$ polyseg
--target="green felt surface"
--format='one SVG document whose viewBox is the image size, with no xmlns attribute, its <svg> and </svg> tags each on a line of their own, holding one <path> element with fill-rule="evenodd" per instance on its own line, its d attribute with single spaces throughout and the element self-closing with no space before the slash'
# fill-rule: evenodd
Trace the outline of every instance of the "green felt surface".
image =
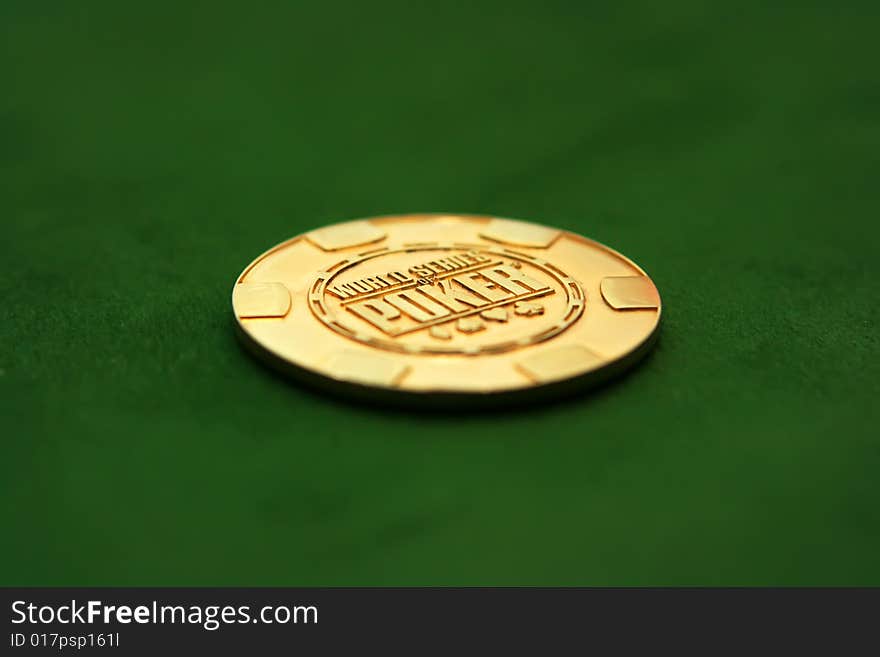
<svg viewBox="0 0 880 657">
<path fill-rule="evenodd" d="M 0 584 L 356 585 L 373 584 L 880 584 L 880 440 L 878 436 L 878 156 L 880 125 L 876 3 L 615 3 L 551 2 L 145 3 L 40 3 L 6 0 L 0 6 L 0 208 L 2 248 L 0 351 Z M 404 413 L 347 404 L 285 383 L 241 351 L 234 337 L 229 298 L 235 276 L 263 249 L 311 227 L 348 218 L 411 211 L 456 211 L 528 218 L 586 234 L 632 256 L 655 279 L 665 302 L 663 332 L 654 354 L 633 374 L 596 392 L 551 406 L 478 415 Z"/>
</svg>

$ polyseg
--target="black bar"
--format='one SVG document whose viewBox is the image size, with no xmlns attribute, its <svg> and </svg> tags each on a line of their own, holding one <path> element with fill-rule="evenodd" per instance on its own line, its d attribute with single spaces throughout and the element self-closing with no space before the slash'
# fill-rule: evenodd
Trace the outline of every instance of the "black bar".
<svg viewBox="0 0 880 657">
<path fill-rule="evenodd" d="M 245 654 L 391 654 L 419 655 L 440 650 L 461 654 L 523 651 L 538 655 L 668 651 L 686 648 L 712 652 L 733 648 L 753 651 L 790 650 L 800 647 L 840 652 L 877 652 L 875 624 L 880 606 L 880 589 L 573 589 L 501 588 L 492 589 L 414 588 L 389 589 L 369 588 L 206 588 L 79 588 L 73 589 L 1 588 L 6 625 L 0 654 L 102 654 L 106 655 Z M 78 623 L 57 623 L 56 612 L 66 621 L 72 609 L 79 609 Z M 92 621 L 87 623 L 89 601 L 98 601 Z M 134 622 L 134 608 L 140 606 L 140 621 Z M 164 623 L 154 620 L 165 606 Z M 188 616 L 185 624 L 177 608 L 182 607 Z M 104 635 L 104 645 L 98 646 L 96 636 Z M 29 622 L 41 616 L 46 623 Z"/>
</svg>

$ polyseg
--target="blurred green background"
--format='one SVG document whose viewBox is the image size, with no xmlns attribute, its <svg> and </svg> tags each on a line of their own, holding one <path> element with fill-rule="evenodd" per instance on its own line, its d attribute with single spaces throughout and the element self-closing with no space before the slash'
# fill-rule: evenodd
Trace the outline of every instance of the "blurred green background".
<svg viewBox="0 0 880 657">
<path fill-rule="evenodd" d="M 880 95 L 877 3 L 509 2 L 42 3 L 5 0 L 0 5 L 0 177 L 2 324 L 0 328 L 0 583 L 9 585 L 812 584 L 880 584 L 878 298 Z M 284 383 L 246 355 L 234 339 L 228 294 L 236 276 L 260 251 L 305 229 L 348 218 L 413 211 L 456 211 L 526 218 L 580 232 L 620 249 L 649 271 L 663 294 L 665 322 L 656 352 L 630 376 L 582 397 L 545 407 L 478 415 L 411 413 L 355 406 Z"/>
</svg>

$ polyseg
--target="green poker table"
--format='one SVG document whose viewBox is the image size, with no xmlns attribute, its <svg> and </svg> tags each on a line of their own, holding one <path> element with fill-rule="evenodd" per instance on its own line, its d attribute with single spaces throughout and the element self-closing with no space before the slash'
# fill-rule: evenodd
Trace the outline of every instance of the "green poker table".
<svg viewBox="0 0 880 657">
<path fill-rule="evenodd" d="M 7 0 L 0 5 L 0 210 L 2 237 L 0 585 L 880 585 L 880 436 L 878 346 L 880 84 L 877 71 L 878 4 L 656 2 L 408 2 L 184 3 L 41 3 Z M 284 239 L 333 221 L 406 212 L 457 212 L 526 219 L 587 235 L 633 258 L 655 281 L 663 300 L 663 322 L 654 352 L 624 376 L 566 399 L 481 411 L 359 404 L 287 380 L 251 357 L 236 339 L 229 295 L 237 276 L 259 253 Z"/>
</svg>

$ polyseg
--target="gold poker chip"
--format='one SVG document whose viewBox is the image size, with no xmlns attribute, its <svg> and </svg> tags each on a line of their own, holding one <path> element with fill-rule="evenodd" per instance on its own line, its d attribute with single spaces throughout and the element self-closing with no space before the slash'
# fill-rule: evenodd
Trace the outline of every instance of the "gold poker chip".
<svg viewBox="0 0 880 657">
<path fill-rule="evenodd" d="M 455 215 L 405 215 L 370 218 L 325 226 L 283 242 L 257 258 L 238 276 L 231 298 L 238 329 L 246 346 L 273 366 L 309 382 L 362 397 L 431 404 L 445 400 L 463 404 L 541 397 L 597 382 L 625 368 L 647 352 L 657 332 L 661 311 L 660 297 L 650 277 L 632 261 L 602 244 L 572 233 L 534 223 L 483 216 Z"/>
</svg>

